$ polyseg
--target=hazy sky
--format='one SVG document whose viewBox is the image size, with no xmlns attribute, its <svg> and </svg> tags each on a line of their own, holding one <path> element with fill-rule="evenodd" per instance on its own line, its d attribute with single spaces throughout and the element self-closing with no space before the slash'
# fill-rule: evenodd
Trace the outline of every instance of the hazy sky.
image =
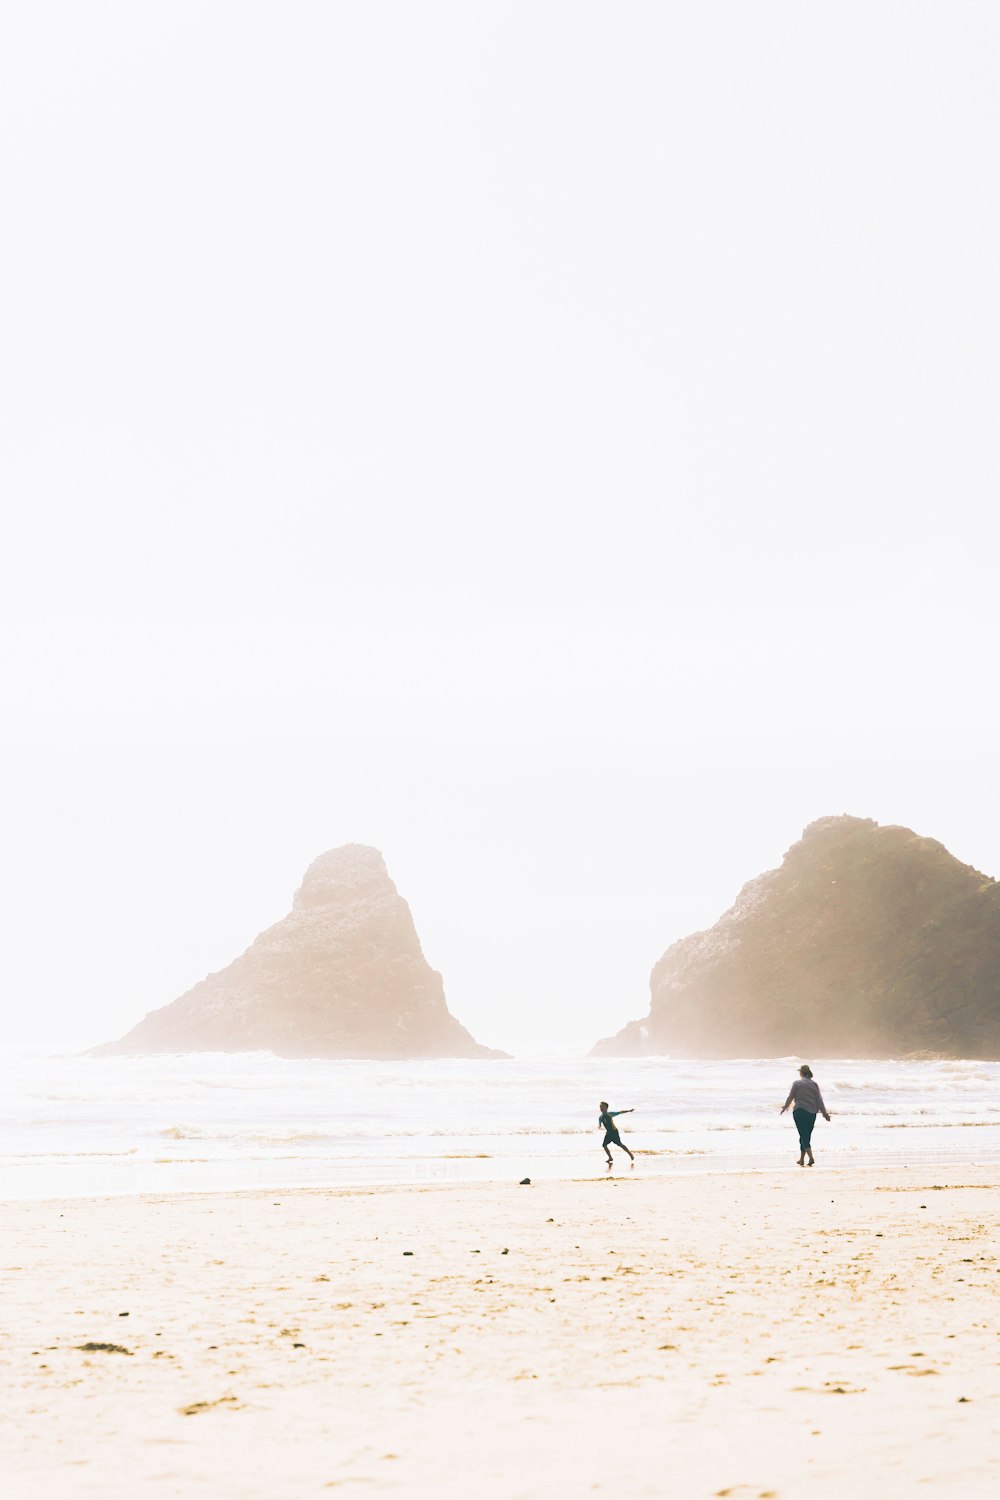
<svg viewBox="0 0 1000 1500">
<path fill-rule="evenodd" d="M 998 415 L 1000 411 L 1000 8 L 986 0 L 490 3 L 8 0 L 0 24 L 2 544 L 2 986 L 8 1033 L 71 1046 L 108 1038 L 227 962 L 286 910 L 306 864 L 323 849 L 353 840 L 381 848 L 457 1016 L 487 1044 L 587 1046 L 647 1009 L 649 968 L 670 941 L 713 920 L 817 816 L 847 811 L 916 827 L 988 873 L 1000 874 L 997 738 Z"/>
</svg>

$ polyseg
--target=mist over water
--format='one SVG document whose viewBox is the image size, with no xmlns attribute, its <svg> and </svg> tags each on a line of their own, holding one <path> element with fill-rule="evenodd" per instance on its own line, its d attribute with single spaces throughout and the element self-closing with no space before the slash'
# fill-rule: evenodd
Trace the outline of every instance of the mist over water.
<svg viewBox="0 0 1000 1500">
<path fill-rule="evenodd" d="M 799 1059 L 720 1061 L 538 1057 L 495 1062 L 446 1060 L 395 1063 L 282 1060 L 266 1054 L 201 1054 L 120 1058 L 22 1056 L 6 1061 L 0 1117 L 0 1198 L 34 1198 L 296 1186 L 342 1187 L 362 1184 L 592 1177 L 606 1174 L 596 1121 L 599 1099 L 636 1113 L 619 1122 L 643 1173 L 768 1169 L 792 1165 L 798 1149 L 790 1116 L 778 1116 Z M 814 1144 L 821 1167 L 1000 1161 L 1000 1062 L 813 1060 L 834 1123 L 817 1122 Z M 627 1170 L 627 1158 L 616 1152 L 616 1172 Z"/>
</svg>

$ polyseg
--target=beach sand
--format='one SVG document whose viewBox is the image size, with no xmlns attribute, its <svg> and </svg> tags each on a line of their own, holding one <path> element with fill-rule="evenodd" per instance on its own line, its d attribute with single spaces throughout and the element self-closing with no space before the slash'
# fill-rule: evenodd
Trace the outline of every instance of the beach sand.
<svg viewBox="0 0 1000 1500">
<path fill-rule="evenodd" d="M 995 1495 L 1000 1417 L 1000 1269 L 996 1171 L 972 1167 L 834 1171 L 821 1160 L 814 1170 L 651 1178 L 621 1170 L 587 1181 L 254 1192 L 12 1204 L 3 1207 L 0 1475 L 7 1500 L 158 1495 L 287 1500 L 333 1493 L 500 1500 L 732 1496 L 736 1500 Z"/>
</svg>

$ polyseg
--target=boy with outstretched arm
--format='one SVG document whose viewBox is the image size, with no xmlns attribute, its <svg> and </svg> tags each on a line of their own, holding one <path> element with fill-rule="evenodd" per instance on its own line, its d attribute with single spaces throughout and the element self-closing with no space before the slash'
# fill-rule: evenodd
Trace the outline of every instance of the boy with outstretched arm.
<svg viewBox="0 0 1000 1500">
<path fill-rule="evenodd" d="M 629 1157 L 633 1168 L 635 1163 L 635 1158 L 632 1152 L 622 1141 L 617 1127 L 614 1122 L 617 1116 L 635 1111 L 633 1109 L 610 1111 L 607 1101 L 600 1101 L 599 1127 L 605 1130 L 603 1145 L 607 1158 L 608 1169 L 612 1168 L 613 1162 L 610 1146 L 615 1145 L 624 1150 Z"/>
</svg>

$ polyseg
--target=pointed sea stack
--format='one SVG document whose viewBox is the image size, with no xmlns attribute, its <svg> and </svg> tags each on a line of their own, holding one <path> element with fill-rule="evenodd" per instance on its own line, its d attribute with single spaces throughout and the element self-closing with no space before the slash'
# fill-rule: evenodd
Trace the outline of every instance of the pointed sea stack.
<svg viewBox="0 0 1000 1500">
<path fill-rule="evenodd" d="M 260 935 L 245 953 L 220 972 L 209 975 L 176 1001 L 152 1012 L 122 1039 L 95 1049 L 97 1055 L 164 1052 L 269 1050 L 283 1057 L 394 1059 L 457 1057 L 482 1058 L 506 1056 L 478 1044 L 448 1011 L 441 976 L 425 960 L 407 903 L 399 896 L 378 850 L 360 845 L 347 845 L 321 855 L 309 866 L 288 915 Z"/>
<path fill-rule="evenodd" d="M 916 1055 L 1000 1059 L 1000 883 L 959 862 L 938 842 L 897 826 L 880 826 L 872 820 L 840 815 L 811 823 L 779 867 L 746 884 L 733 907 L 710 929 L 685 938 L 671 946 L 652 970 L 650 1014 L 593 1048 L 598 1056 L 671 1055 L 697 1057 L 859 1056 L 896 1058 Z"/>
</svg>

